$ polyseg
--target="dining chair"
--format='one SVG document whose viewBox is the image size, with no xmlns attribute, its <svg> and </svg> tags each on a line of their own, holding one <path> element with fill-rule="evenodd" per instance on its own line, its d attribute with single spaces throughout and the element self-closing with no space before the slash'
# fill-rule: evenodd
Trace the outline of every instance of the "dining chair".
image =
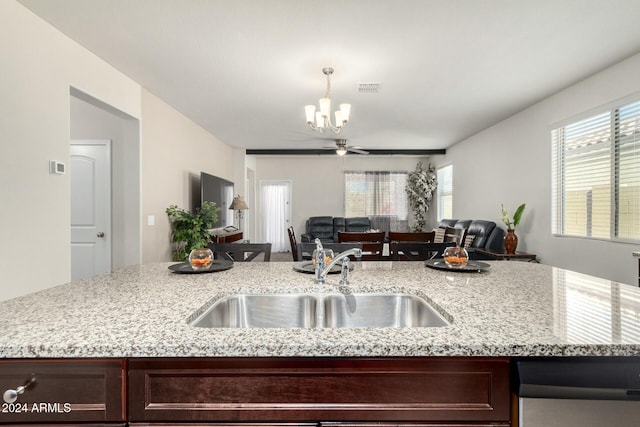
<svg viewBox="0 0 640 427">
<path fill-rule="evenodd" d="M 336 255 L 349 249 L 356 248 L 362 249 L 362 244 L 359 242 L 346 242 L 344 243 L 323 243 L 323 248 L 332 250 L 335 256 Z M 316 244 L 311 242 L 300 242 L 298 245 L 298 257 L 300 261 L 307 260 L 311 260 L 313 252 L 316 248 Z"/>
<path fill-rule="evenodd" d="M 262 261 L 269 262 L 271 254 L 271 243 L 211 243 L 209 247 L 219 259 L 224 259 L 231 260 L 235 262 L 249 262 L 255 260 L 261 253 L 263 256 Z"/>
<path fill-rule="evenodd" d="M 294 262 L 302 260 L 299 256 L 298 244 L 296 238 L 293 226 L 289 226 L 287 230 L 293 259 Z"/>
<path fill-rule="evenodd" d="M 422 242 L 433 242 L 435 237 L 435 231 L 425 232 L 399 232 L 389 231 L 389 241 L 391 242 L 395 241 L 400 242 L 415 242 L 413 241 Z"/>
<path fill-rule="evenodd" d="M 406 242 L 392 241 L 390 244 L 390 255 L 392 261 L 421 261 L 443 257 L 444 250 L 448 247 L 454 246 L 457 244 L 453 241 L 440 243 L 428 242 Z"/>
<path fill-rule="evenodd" d="M 384 246 L 384 238 L 385 232 L 338 232 L 338 239 L 339 243 L 350 242 L 360 242 L 362 245 L 362 255 L 361 260 L 381 260 L 382 258 Z"/>
</svg>

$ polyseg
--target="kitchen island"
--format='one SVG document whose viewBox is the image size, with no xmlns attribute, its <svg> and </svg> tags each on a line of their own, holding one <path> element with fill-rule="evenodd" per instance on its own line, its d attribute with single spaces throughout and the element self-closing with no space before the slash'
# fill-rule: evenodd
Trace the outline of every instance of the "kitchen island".
<svg viewBox="0 0 640 427">
<path fill-rule="evenodd" d="M 0 413 L 0 423 L 80 423 L 143 426 L 187 423 L 237 425 L 364 425 L 388 426 L 406 422 L 416 426 L 512 426 L 516 421 L 510 379 L 514 359 L 539 357 L 640 356 L 640 289 L 535 263 L 495 261 L 486 272 L 455 272 L 430 269 L 421 262 L 357 262 L 349 278 L 352 293 L 399 293 L 416 295 L 428 302 L 449 324 L 443 327 L 405 328 L 201 328 L 189 324 L 220 298 L 236 294 L 338 294 L 337 276 L 329 276 L 328 283 L 321 291 L 310 275 L 293 271 L 291 263 L 237 263 L 230 270 L 204 274 L 175 274 L 164 264 L 135 266 L 0 303 L 0 387 L 16 386 L 32 375 L 40 385 L 17 397 L 30 403 L 55 401 L 70 413 Z"/>
<path fill-rule="evenodd" d="M 318 291 L 311 275 L 293 271 L 291 262 L 269 263 L 237 263 L 230 270 L 205 274 L 175 274 L 168 269 L 169 263 L 131 266 L 115 272 L 68 284 L 0 303 L 0 358 L 129 357 L 224 357 L 337 356 L 342 357 L 421 356 L 519 356 L 640 355 L 640 289 L 635 287 L 534 263 L 514 262 L 508 263 L 490 262 L 491 270 L 481 273 L 446 272 L 427 268 L 420 262 L 357 262 L 349 278 L 352 292 L 400 292 L 417 295 L 425 299 L 449 321 L 450 325 L 442 328 L 244 329 L 213 329 L 192 327 L 188 323 L 219 298 L 240 293 L 314 293 Z M 332 292 L 338 278 L 330 274 L 326 291 Z"/>
</svg>

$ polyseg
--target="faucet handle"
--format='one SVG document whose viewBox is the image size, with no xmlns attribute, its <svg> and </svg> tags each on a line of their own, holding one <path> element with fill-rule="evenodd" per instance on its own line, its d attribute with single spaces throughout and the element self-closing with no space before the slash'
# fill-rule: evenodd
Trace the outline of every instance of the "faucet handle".
<svg viewBox="0 0 640 427">
<path fill-rule="evenodd" d="M 349 271 L 349 258 L 348 256 L 343 259 L 342 263 L 341 274 L 341 278 L 339 282 L 340 285 L 347 286 L 349 285 L 348 277 Z"/>
</svg>

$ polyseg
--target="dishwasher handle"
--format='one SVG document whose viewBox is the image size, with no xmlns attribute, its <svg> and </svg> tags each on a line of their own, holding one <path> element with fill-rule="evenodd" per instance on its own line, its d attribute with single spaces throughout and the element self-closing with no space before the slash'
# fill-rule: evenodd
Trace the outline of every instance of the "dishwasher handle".
<svg viewBox="0 0 640 427">
<path fill-rule="evenodd" d="M 515 389 L 520 397 L 562 399 L 613 400 L 631 400 L 640 401 L 640 358 L 634 357 L 621 358 L 617 357 L 574 357 L 572 358 L 555 358 L 525 359 L 517 361 L 515 365 L 517 372 L 517 384 Z"/>
<path fill-rule="evenodd" d="M 521 384 L 519 388 L 519 396 L 529 398 L 571 399 L 598 400 L 635 400 L 640 401 L 640 389 L 600 388 L 602 387 L 578 387 L 534 384 Z"/>
</svg>

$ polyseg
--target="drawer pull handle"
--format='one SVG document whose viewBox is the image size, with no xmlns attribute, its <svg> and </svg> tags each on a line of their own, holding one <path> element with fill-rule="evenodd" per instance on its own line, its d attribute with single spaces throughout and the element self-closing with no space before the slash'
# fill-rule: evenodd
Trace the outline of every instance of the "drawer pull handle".
<svg viewBox="0 0 640 427">
<path fill-rule="evenodd" d="M 13 403 L 17 400 L 19 395 L 23 394 L 25 390 L 26 390 L 35 383 L 35 377 L 31 377 L 24 385 L 18 386 L 15 390 L 11 389 L 6 390 L 3 395 L 3 400 L 7 403 Z"/>
</svg>

